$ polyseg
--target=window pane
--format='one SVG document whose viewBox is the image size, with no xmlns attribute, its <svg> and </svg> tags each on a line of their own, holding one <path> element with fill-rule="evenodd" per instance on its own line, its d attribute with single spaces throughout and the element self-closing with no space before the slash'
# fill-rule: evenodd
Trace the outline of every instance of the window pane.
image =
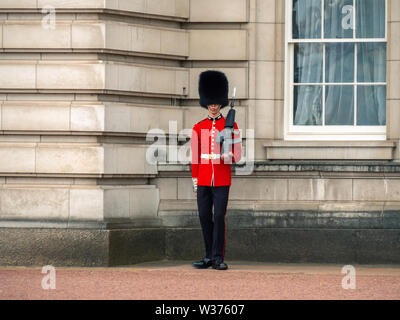
<svg viewBox="0 0 400 320">
<path fill-rule="evenodd" d="M 318 83 L 322 82 L 323 56 L 322 44 L 314 43 L 302 43 L 298 44 L 295 44 L 294 49 L 295 50 L 294 57 L 294 83 Z"/>
<path fill-rule="evenodd" d="M 385 38 L 385 0 L 356 0 L 356 32 L 357 38 Z"/>
<path fill-rule="evenodd" d="M 354 86 L 326 86 L 326 100 L 325 123 L 327 125 L 354 125 Z"/>
<path fill-rule="evenodd" d="M 358 82 L 386 82 L 386 43 L 360 43 L 357 48 L 358 52 L 357 54 L 358 58 L 357 77 Z"/>
<path fill-rule="evenodd" d="M 322 86 L 295 86 L 294 89 L 294 125 L 322 125 Z"/>
<path fill-rule="evenodd" d="M 326 46 L 326 82 L 354 82 L 354 43 L 327 43 Z"/>
<path fill-rule="evenodd" d="M 325 15 L 324 19 L 325 21 L 324 30 L 325 38 L 353 38 L 353 30 L 354 26 L 353 15 L 353 0 L 325 0 Z"/>
<path fill-rule="evenodd" d="M 321 38 L 321 0 L 293 0 L 293 8 L 292 23 L 293 33 L 292 37 L 295 39 Z"/>
<path fill-rule="evenodd" d="M 357 91 L 357 125 L 386 125 L 386 86 L 358 86 Z"/>
</svg>

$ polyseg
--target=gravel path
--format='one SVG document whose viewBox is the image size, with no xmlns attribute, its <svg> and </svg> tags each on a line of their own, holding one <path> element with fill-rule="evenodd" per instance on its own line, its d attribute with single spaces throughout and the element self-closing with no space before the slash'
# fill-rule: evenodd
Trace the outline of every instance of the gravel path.
<svg viewBox="0 0 400 320">
<path fill-rule="evenodd" d="M 56 289 L 44 290 L 42 286 L 42 280 L 46 275 L 41 273 L 42 268 L 8 267 L 0 267 L 0 300 L 16 299 L 137 299 L 190 299 L 234 299 L 334 299 L 400 299 L 400 266 L 355 266 L 356 276 L 356 289 L 342 289 L 342 280 L 346 275 L 341 273 L 342 265 L 271 264 L 244 262 L 227 262 L 230 268 L 226 272 L 210 269 L 202 270 L 192 269 L 191 262 L 169 261 L 161 261 L 127 267 L 109 268 L 56 268 Z"/>
</svg>

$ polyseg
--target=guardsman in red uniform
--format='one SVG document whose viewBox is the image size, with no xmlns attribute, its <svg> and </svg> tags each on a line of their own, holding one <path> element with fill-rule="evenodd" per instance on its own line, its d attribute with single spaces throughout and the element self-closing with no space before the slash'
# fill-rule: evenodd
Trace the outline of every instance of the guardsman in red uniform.
<svg viewBox="0 0 400 320">
<path fill-rule="evenodd" d="M 197 203 L 206 253 L 205 258 L 192 264 L 194 268 L 207 268 L 211 266 L 218 270 L 226 270 L 229 266 L 224 262 L 225 250 L 225 219 L 231 181 L 231 164 L 240 161 L 242 149 L 239 129 L 235 121 L 231 144 L 231 152 L 221 155 L 221 144 L 216 141 L 218 133 L 224 130 L 225 122 L 225 117 L 221 114 L 220 109 L 228 105 L 228 80 L 223 72 L 209 70 L 200 74 L 199 85 L 200 105 L 208 110 L 208 117 L 194 125 L 191 140 L 192 162 L 191 166 L 194 191 L 197 196 Z M 214 215 L 212 211 L 214 206 Z"/>
</svg>

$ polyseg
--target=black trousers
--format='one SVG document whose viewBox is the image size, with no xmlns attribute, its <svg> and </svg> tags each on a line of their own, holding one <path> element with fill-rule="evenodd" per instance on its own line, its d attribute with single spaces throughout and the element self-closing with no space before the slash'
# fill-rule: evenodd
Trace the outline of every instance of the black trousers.
<svg viewBox="0 0 400 320">
<path fill-rule="evenodd" d="M 230 186 L 197 186 L 197 201 L 200 221 L 206 252 L 206 258 L 214 260 L 214 261 L 223 262 L 225 254 L 225 218 L 228 201 Z M 212 210 L 214 206 L 214 215 Z"/>
</svg>

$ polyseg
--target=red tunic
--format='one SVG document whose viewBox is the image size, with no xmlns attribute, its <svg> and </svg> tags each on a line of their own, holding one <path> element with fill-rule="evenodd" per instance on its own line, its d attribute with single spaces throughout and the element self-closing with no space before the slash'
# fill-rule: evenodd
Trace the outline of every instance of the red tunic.
<svg viewBox="0 0 400 320">
<path fill-rule="evenodd" d="M 224 131 L 225 121 L 226 120 L 221 114 L 213 120 L 210 116 L 194 125 L 192 132 L 191 142 L 192 160 L 191 166 L 192 172 L 192 178 L 198 178 L 197 185 L 204 186 L 231 186 L 231 163 L 239 162 L 241 158 L 242 149 L 240 133 L 236 121 L 234 125 L 234 131 L 232 135 L 233 142 L 232 147 L 233 156 L 231 161 L 226 160 L 227 163 L 219 157 L 221 152 L 221 145 L 216 142 L 217 131 Z"/>
</svg>

